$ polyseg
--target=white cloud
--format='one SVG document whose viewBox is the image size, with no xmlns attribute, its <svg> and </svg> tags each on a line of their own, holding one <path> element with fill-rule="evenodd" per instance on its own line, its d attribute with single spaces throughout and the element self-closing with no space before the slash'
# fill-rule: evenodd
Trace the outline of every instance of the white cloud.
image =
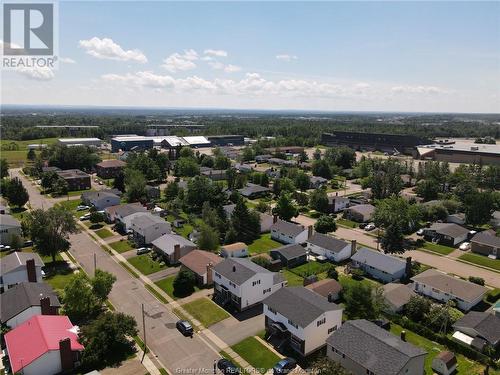
<svg viewBox="0 0 500 375">
<path fill-rule="evenodd" d="M 242 68 L 240 66 L 232 65 L 234 64 L 229 64 L 224 67 L 224 71 L 228 73 L 231 73 L 240 71 Z"/>
<path fill-rule="evenodd" d="M 407 85 L 405 86 L 395 86 L 391 88 L 392 93 L 397 94 L 422 94 L 427 95 L 440 94 L 447 93 L 447 90 L 444 90 L 438 87 L 432 86 L 420 86 L 422 85 L 414 86 Z"/>
<path fill-rule="evenodd" d="M 221 62 L 211 59 L 213 60 L 209 60 L 208 64 L 214 69 L 218 70 L 222 70 L 226 72 L 227 73 L 232 73 L 236 72 L 241 71 L 242 68 L 239 66 L 231 64 L 225 64 Z"/>
<path fill-rule="evenodd" d="M 87 40 L 79 40 L 79 46 L 85 50 L 87 54 L 100 59 L 106 59 L 122 61 L 132 61 L 141 63 L 145 63 L 148 61 L 145 55 L 141 51 L 136 49 L 132 50 L 125 50 L 119 45 L 109 38 L 102 38 L 94 37 Z"/>
<path fill-rule="evenodd" d="M 222 50 L 206 49 L 205 51 L 204 49 L 204 54 L 207 55 L 219 57 L 227 57 L 228 55 L 227 51 Z"/>
<path fill-rule="evenodd" d="M 289 62 L 293 60 L 297 60 L 299 58 L 295 55 L 283 54 L 279 54 L 274 57 L 278 60 Z"/>
<path fill-rule="evenodd" d="M 62 56 L 59 60 L 59 62 L 69 64 L 76 64 L 76 61 L 71 58 L 63 57 Z"/>
<path fill-rule="evenodd" d="M 108 82 L 120 83 L 128 86 L 141 87 L 160 88 L 164 88 L 173 87 L 175 83 L 175 79 L 170 76 L 166 75 L 164 76 L 155 74 L 149 71 L 141 71 L 133 74 L 129 73 L 125 75 L 111 74 L 106 74 L 101 76 L 102 79 Z"/>
<path fill-rule="evenodd" d="M 41 81 L 47 81 L 53 79 L 55 75 L 54 74 L 53 70 L 47 67 L 36 67 L 28 68 L 22 67 L 24 68 L 19 68 L 15 69 L 16 72 L 30 79 Z"/>
<path fill-rule="evenodd" d="M 199 59 L 198 53 L 192 49 L 188 49 L 190 50 L 185 50 L 183 54 L 178 53 L 174 53 L 170 55 L 170 56 L 163 60 L 163 64 L 160 66 L 170 72 L 183 71 L 195 69 L 197 65 L 193 62 Z"/>
</svg>

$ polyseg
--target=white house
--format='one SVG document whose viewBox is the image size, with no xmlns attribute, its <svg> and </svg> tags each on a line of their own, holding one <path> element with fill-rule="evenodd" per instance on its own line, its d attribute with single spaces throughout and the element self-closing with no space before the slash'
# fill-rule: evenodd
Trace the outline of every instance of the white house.
<svg viewBox="0 0 500 375">
<path fill-rule="evenodd" d="M 283 276 L 279 273 L 272 272 L 256 264 L 247 258 L 227 258 L 222 262 L 214 266 L 214 301 L 223 306 L 231 306 L 240 311 L 244 310 L 260 303 L 268 296 L 286 285 L 286 281 Z"/>
<path fill-rule="evenodd" d="M 271 237 L 272 239 L 285 244 L 297 244 L 304 243 L 312 233 L 312 226 L 308 228 L 301 225 L 277 219 L 275 221 L 271 227 Z"/>
<path fill-rule="evenodd" d="M 115 206 L 120 204 L 120 197 L 116 194 L 109 191 L 94 191 L 90 192 L 82 193 L 82 201 L 87 204 L 93 206 L 98 210 L 103 210 L 108 207 Z"/>
<path fill-rule="evenodd" d="M 134 240 L 141 245 L 145 244 L 149 244 L 153 241 L 162 236 L 168 233 L 171 233 L 171 225 L 166 221 L 162 218 L 152 214 L 148 213 L 147 215 L 142 215 L 138 216 L 131 221 L 131 229 L 133 233 Z"/>
<path fill-rule="evenodd" d="M 482 286 L 461 279 L 457 277 L 450 276 L 443 272 L 433 269 L 429 269 L 411 278 L 414 290 L 418 293 L 442 302 L 446 302 L 449 300 L 454 300 L 459 308 L 464 311 L 468 311 L 482 300 L 488 289 Z"/>
<path fill-rule="evenodd" d="M 248 251 L 248 247 L 245 243 L 241 242 L 237 242 L 235 243 L 221 246 L 220 255 L 225 258 L 234 257 L 243 258 L 241 257 L 246 257 L 249 255 Z"/>
<path fill-rule="evenodd" d="M 6 214 L 0 214 L 0 244 L 5 245 L 10 245 L 12 241 L 13 236 L 18 236 L 20 239 L 22 236 L 22 230 L 20 222 L 16 219 L 10 215 Z"/>
<path fill-rule="evenodd" d="M 121 217 L 117 215 L 115 217 L 117 224 L 121 226 L 124 231 L 125 232 L 130 233 L 132 230 L 132 223 L 135 219 L 140 217 L 143 216 L 147 216 L 151 215 L 152 217 L 152 214 L 146 211 L 138 211 L 140 212 L 136 212 L 126 215 L 128 216 Z"/>
<path fill-rule="evenodd" d="M 3 257 L 0 263 L 0 267 L 1 271 L 0 276 L 0 288 L 6 289 L 22 282 L 42 282 L 42 268 L 44 264 L 39 255 L 35 253 L 14 252 L 4 257 Z"/>
<path fill-rule="evenodd" d="M 329 207 L 329 211 L 335 213 L 339 212 L 349 207 L 350 201 L 348 198 L 339 196 L 337 195 L 329 195 L 328 197 Z"/>
<path fill-rule="evenodd" d="M 344 260 L 349 259 L 356 250 L 356 241 L 354 240 L 350 243 L 325 234 L 315 233 L 306 241 L 306 249 L 310 252 L 325 257 L 329 260 L 336 262 L 340 262 Z"/>
<path fill-rule="evenodd" d="M 302 356 L 306 356 L 325 346 L 328 337 L 342 325 L 342 308 L 334 303 L 328 302 L 328 300 L 316 293 L 304 287 L 286 287 L 277 291 L 263 301 L 265 319 L 266 339 L 279 349 L 286 345 Z"/>
</svg>

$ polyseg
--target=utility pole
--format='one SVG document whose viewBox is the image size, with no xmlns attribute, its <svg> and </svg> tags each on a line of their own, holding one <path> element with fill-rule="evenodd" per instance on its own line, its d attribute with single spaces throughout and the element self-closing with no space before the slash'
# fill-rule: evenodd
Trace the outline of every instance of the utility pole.
<svg viewBox="0 0 500 375">
<path fill-rule="evenodd" d="M 96 258 L 96 254 L 95 252 L 93 257 L 94 263 L 94 276 L 96 276 L 96 272 L 97 268 L 96 264 L 97 262 Z"/>
<path fill-rule="evenodd" d="M 142 304 L 142 314 L 143 332 L 143 338 L 144 346 L 143 355 L 141 360 L 141 364 L 142 363 L 146 354 L 147 349 L 146 332 L 145 321 L 144 304 Z"/>
</svg>

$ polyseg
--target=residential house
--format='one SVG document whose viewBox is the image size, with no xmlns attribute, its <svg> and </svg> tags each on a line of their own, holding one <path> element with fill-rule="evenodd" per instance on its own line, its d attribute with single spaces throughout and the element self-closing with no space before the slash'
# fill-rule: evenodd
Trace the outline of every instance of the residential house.
<svg viewBox="0 0 500 375">
<path fill-rule="evenodd" d="M 344 209 L 344 217 L 350 220 L 363 223 L 364 222 L 368 222 L 372 220 L 375 211 L 375 207 L 370 204 L 359 204 L 354 206 Z"/>
<path fill-rule="evenodd" d="M 383 296 L 386 303 L 386 307 L 385 308 L 386 312 L 394 314 L 402 311 L 406 305 L 410 300 L 412 296 L 416 296 L 416 294 L 410 286 L 404 284 L 394 283 L 388 283 L 383 286 Z"/>
<path fill-rule="evenodd" d="M 150 243 L 153 245 L 153 250 L 163 257 L 169 264 L 178 264 L 180 259 L 195 249 L 196 249 L 196 244 L 181 236 L 174 233 L 167 233 L 157 238 Z"/>
<path fill-rule="evenodd" d="M 111 223 L 115 222 L 118 224 L 126 217 L 134 213 L 139 213 L 137 212 L 146 213 L 148 209 L 138 202 L 137 201 L 136 203 L 120 204 L 113 206 L 108 207 L 104 209 L 107 222 Z"/>
<path fill-rule="evenodd" d="M 496 229 L 500 228 L 500 210 L 499 212 L 498 210 L 493 212 L 491 217 L 490 224 L 495 229 Z"/>
<path fill-rule="evenodd" d="M 227 305 L 241 311 L 261 303 L 267 297 L 286 285 L 286 281 L 282 274 L 272 272 L 256 264 L 247 258 L 226 258 L 224 261 L 214 266 L 214 300 L 223 306 Z"/>
<path fill-rule="evenodd" d="M 0 266 L 1 271 L 0 276 L 0 288 L 6 289 L 22 282 L 42 282 L 42 269 L 45 265 L 39 255 L 35 253 L 21 252 L 14 252 L 1 259 Z"/>
<path fill-rule="evenodd" d="M 397 257 L 389 255 L 376 251 L 365 248 L 360 248 L 351 258 L 351 263 L 354 268 L 360 269 L 372 277 L 385 283 L 391 282 L 405 278 L 409 273 L 411 266 L 411 258 L 407 258 L 406 261 Z"/>
<path fill-rule="evenodd" d="M 236 257 L 240 258 L 249 256 L 248 250 L 248 246 L 245 243 L 241 242 L 237 242 L 235 243 L 221 246 L 220 255 L 225 258 Z"/>
<path fill-rule="evenodd" d="M 124 169 L 126 165 L 125 161 L 114 159 L 110 159 L 108 160 L 104 160 L 96 165 L 96 173 L 98 177 L 105 179 L 109 179 L 116 178 Z"/>
<path fill-rule="evenodd" d="M 470 243 L 472 252 L 487 256 L 491 258 L 496 259 L 500 258 L 500 238 L 496 236 L 495 231 L 491 230 L 487 230 L 478 233 L 472 237 Z"/>
<path fill-rule="evenodd" d="M 140 245 L 150 244 L 153 241 L 166 234 L 171 232 L 171 225 L 166 221 L 160 217 L 149 213 L 142 215 L 138 216 L 131 220 L 131 228 L 133 236 L 135 242 Z"/>
<path fill-rule="evenodd" d="M 253 170 L 253 166 L 250 164 L 242 164 L 238 163 L 235 165 L 235 169 L 239 171 L 241 173 L 251 173 Z"/>
<path fill-rule="evenodd" d="M 93 206 L 98 210 L 103 210 L 108 207 L 115 206 L 120 204 L 120 197 L 117 195 L 111 192 L 103 190 L 104 191 L 91 191 L 81 195 L 81 199 L 84 204 L 88 205 Z"/>
<path fill-rule="evenodd" d="M 213 284 L 213 267 L 223 261 L 223 258 L 219 257 L 217 254 L 207 251 L 195 249 L 183 256 L 179 260 L 182 265 L 190 270 L 195 274 L 196 278 L 196 284 L 200 287 Z"/>
<path fill-rule="evenodd" d="M 467 239 L 469 232 L 469 230 L 457 224 L 451 223 L 434 223 L 428 228 L 424 228 L 424 237 L 426 240 L 448 246 L 456 246 Z"/>
<path fill-rule="evenodd" d="M 255 161 L 258 163 L 264 163 L 268 162 L 269 159 L 272 158 L 272 155 L 268 154 L 263 154 L 265 155 L 256 155 L 255 157 Z"/>
<path fill-rule="evenodd" d="M 67 316 L 49 315 L 36 315 L 5 334 L 5 342 L 12 373 L 21 373 L 25 375 L 52 375 L 71 371 L 78 365 L 84 348 L 78 341 L 78 327 L 74 326 Z"/>
<path fill-rule="evenodd" d="M 0 204 L 0 214 L 2 215 L 6 215 L 10 214 L 10 208 L 7 206 L 3 204 Z"/>
<path fill-rule="evenodd" d="M 448 223 L 452 223 L 460 225 L 464 225 L 466 221 L 466 217 L 464 213 L 454 213 L 456 214 L 451 214 L 447 215 L 446 219 L 444 220 Z"/>
<path fill-rule="evenodd" d="M 334 213 L 336 213 L 345 210 L 350 205 L 350 201 L 348 198 L 339 196 L 337 195 L 328 195 L 328 208 L 329 212 Z"/>
<path fill-rule="evenodd" d="M 276 241 L 286 244 L 297 244 L 304 243 L 312 233 L 312 226 L 307 228 L 302 225 L 289 222 L 285 221 L 275 218 L 273 225 L 271 227 L 271 238 Z"/>
<path fill-rule="evenodd" d="M 237 191 L 243 196 L 249 199 L 254 199 L 265 196 L 270 193 L 270 189 L 256 184 L 251 183 L 247 183 L 247 186 Z"/>
<path fill-rule="evenodd" d="M 339 364 L 354 375 L 423 375 L 426 351 L 407 342 L 403 333 L 401 339 L 371 322 L 362 319 L 347 321 L 327 339 L 327 358 Z"/>
<path fill-rule="evenodd" d="M 90 175 L 78 169 L 70 169 L 68 170 L 61 170 L 55 171 L 59 178 L 63 179 L 67 183 L 68 187 L 68 191 L 85 190 L 91 188 L 91 179 Z"/>
<path fill-rule="evenodd" d="M 456 331 L 453 336 L 454 338 L 475 348 L 482 351 L 487 344 L 494 348 L 498 348 L 500 345 L 500 317 L 496 315 L 485 312 L 470 311 L 464 316 L 453 324 L 454 331 Z"/>
<path fill-rule="evenodd" d="M 431 367 L 437 374 L 444 375 L 450 375 L 455 373 L 457 369 L 457 360 L 455 354 L 449 351 L 442 351 L 433 358 L 432 362 Z"/>
<path fill-rule="evenodd" d="M 202 171 L 201 174 L 202 175 L 212 180 L 213 181 L 218 181 L 227 179 L 227 177 L 226 170 L 216 170 L 209 168 L 207 169 L 209 170 Z"/>
<path fill-rule="evenodd" d="M 320 280 L 309 284 L 304 287 L 311 290 L 321 296 L 325 298 L 330 302 L 337 301 L 340 297 L 340 293 L 343 289 L 341 284 L 337 281 L 333 279 L 327 279 Z"/>
<path fill-rule="evenodd" d="M 418 293 L 442 302 L 446 302 L 452 300 L 456 302 L 458 308 L 464 311 L 468 311 L 482 300 L 488 289 L 482 286 L 461 279 L 457 277 L 450 276 L 443 272 L 433 269 L 429 269 L 412 277 L 413 285 L 414 290 Z"/>
<path fill-rule="evenodd" d="M 0 321 L 2 325 L 6 325 L 12 329 L 23 323 L 35 315 L 57 315 L 61 305 L 58 299 L 57 295 L 49 284 L 41 282 L 22 282 L 5 291 L 4 293 L 0 294 Z"/>
<path fill-rule="evenodd" d="M 16 236 L 20 239 L 22 239 L 22 230 L 21 223 L 16 219 L 12 216 L 7 214 L 0 214 L 0 244 L 5 245 L 9 245 L 12 243 L 12 239 L 16 237 Z"/>
<path fill-rule="evenodd" d="M 304 287 L 287 287 L 282 288 L 266 298 L 263 302 L 264 307 L 263 311 L 265 316 L 266 337 L 276 348 L 284 350 L 288 347 L 301 356 L 304 357 L 324 347 L 328 336 L 342 325 L 342 307 L 333 303 L 328 302 L 325 298 Z"/>
<path fill-rule="evenodd" d="M 318 176 L 311 176 L 310 179 L 310 188 L 313 189 L 317 189 L 324 186 L 328 183 L 328 180 L 325 178 Z"/>
<path fill-rule="evenodd" d="M 156 186 L 146 185 L 145 189 L 146 191 L 146 196 L 148 200 L 148 201 L 155 200 L 159 199 L 161 195 L 160 188 Z"/>
<path fill-rule="evenodd" d="M 270 255 L 273 260 L 280 260 L 281 266 L 291 268 L 298 266 L 307 262 L 307 252 L 305 248 L 299 244 L 291 244 L 270 250 Z"/>
<path fill-rule="evenodd" d="M 350 258 L 352 254 L 354 254 L 356 250 L 356 242 L 354 239 L 351 243 L 341 240 L 329 235 L 316 232 L 306 241 L 306 247 L 308 251 L 317 255 L 322 256 L 330 260 L 338 263 Z"/>
</svg>

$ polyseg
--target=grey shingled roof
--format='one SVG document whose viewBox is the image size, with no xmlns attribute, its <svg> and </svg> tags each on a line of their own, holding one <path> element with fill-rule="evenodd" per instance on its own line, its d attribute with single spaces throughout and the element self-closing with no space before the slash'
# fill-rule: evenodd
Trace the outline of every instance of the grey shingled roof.
<svg viewBox="0 0 500 375">
<path fill-rule="evenodd" d="M 453 238 L 462 236 L 468 234 L 469 230 L 457 224 L 451 223 L 434 223 L 430 228 L 430 230 L 436 231 L 436 233 L 452 237 Z"/>
<path fill-rule="evenodd" d="M 127 204 L 121 205 L 115 209 L 115 214 L 124 218 L 125 217 L 134 213 L 141 212 L 147 212 L 147 209 L 141 205 L 136 203 L 131 203 L 133 204 Z"/>
<path fill-rule="evenodd" d="M 396 307 L 399 308 L 407 304 L 412 296 L 416 296 L 416 293 L 408 286 L 403 284 L 393 283 L 388 283 L 382 287 L 383 289 L 383 295 L 386 300 Z"/>
<path fill-rule="evenodd" d="M 331 236 L 324 234 L 320 233 L 316 233 L 307 240 L 307 242 L 317 246 L 324 249 L 337 253 L 349 245 L 349 243 Z"/>
<path fill-rule="evenodd" d="M 228 258 L 215 266 L 214 269 L 215 271 L 225 277 L 229 280 L 238 285 L 242 284 L 258 273 L 272 273 L 272 272 L 256 264 L 250 260 L 246 258 Z"/>
<path fill-rule="evenodd" d="M 376 269 L 392 274 L 398 272 L 402 267 L 406 267 L 406 263 L 404 260 L 379 252 L 365 248 L 361 248 L 350 258 L 360 263 L 364 263 L 371 266 Z"/>
<path fill-rule="evenodd" d="M 494 232 L 486 231 L 482 231 L 484 232 L 477 233 L 471 240 L 471 242 L 475 242 L 481 244 L 493 247 L 500 248 L 500 237 L 497 237 L 495 233 Z"/>
<path fill-rule="evenodd" d="M 284 246 L 274 249 L 273 249 L 269 252 L 275 252 L 279 253 L 285 258 L 288 260 L 296 258 L 301 256 L 306 255 L 307 252 L 305 248 L 298 244 L 292 244 Z"/>
<path fill-rule="evenodd" d="M 196 247 L 196 244 L 181 236 L 173 233 L 162 235 L 162 236 L 152 241 L 152 245 L 156 246 L 156 247 L 169 255 L 173 254 L 175 244 L 179 244 L 181 247 Z"/>
<path fill-rule="evenodd" d="M 292 236 L 294 237 L 298 235 L 305 230 L 304 226 L 285 221 L 281 220 L 276 220 L 278 221 L 271 226 L 271 230 L 275 230 L 286 235 Z"/>
<path fill-rule="evenodd" d="M 462 299 L 469 302 L 475 301 L 476 299 L 485 294 L 487 290 L 485 287 L 454 277 L 433 269 L 429 269 L 411 278 L 414 282 L 418 282 L 429 286 Z"/>
<path fill-rule="evenodd" d="M 42 296 L 50 298 L 51 306 L 61 306 L 56 294 L 49 284 L 43 283 L 22 282 L 7 290 L 2 294 L 0 296 L 1 322 L 5 322 L 32 306 L 40 306 L 40 300 Z"/>
<path fill-rule="evenodd" d="M 246 187 L 243 188 L 238 190 L 243 196 L 249 196 L 256 193 L 258 193 L 267 192 L 271 190 L 269 188 L 254 184 L 250 183 L 248 183 Z"/>
<path fill-rule="evenodd" d="M 166 224 L 167 222 L 162 218 L 158 216 L 150 214 L 146 214 L 148 215 L 142 215 L 137 217 L 132 220 L 132 224 L 137 227 L 143 229 L 152 226 L 156 224 Z"/>
<path fill-rule="evenodd" d="M 393 375 L 399 374 L 410 359 L 428 354 L 424 350 L 404 341 L 365 319 L 360 320 L 351 320 L 346 322 L 325 341 L 355 362 L 376 374 Z"/>
<path fill-rule="evenodd" d="M 369 204 L 358 204 L 360 205 L 356 205 L 349 208 L 349 210 L 357 212 L 364 216 L 367 215 L 371 215 L 374 213 L 375 209 L 375 208 L 373 205 Z"/>
<path fill-rule="evenodd" d="M 35 259 L 35 266 L 43 267 L 45 265 L 39 255 L 35 253 L 19 252 L 15 252 L 2 258 L 0 263 L 1 269 L 1 276 L 12 271 L 21 266 L 25 266 L 27 260 L 31 259 Z"/>
<path fill-rule="evenodd" d="M 12 216 L 8 214 L 0 214 L 0 224 L 3 226 L 17 227 L 21 227 L 21 223 L 16 219 Z"/>
<path fill-rule="evenodd" d="M 471 311 L 464 316 L 456 322 L 453 326 L 455 329 L 460 330 L 460 326 L 461 327 L 471 328 L 478 332 L 481 337 L 485 339 L 491 344 L 496 345 L 500 340 L 500 317 L 496 316 L 496 315 L 484 312 L 479 312 Z"/>
<path fill-rule="evenodd" d="M 328 311 L 340 310 L 341 306 L 329 302 L 323 297 L 304 287 L 286 287 L 278 290 L 264 300 L 263 303 L 301 327 L 304 328 L 317 319 L 323 314 Z"/>
</svg>

